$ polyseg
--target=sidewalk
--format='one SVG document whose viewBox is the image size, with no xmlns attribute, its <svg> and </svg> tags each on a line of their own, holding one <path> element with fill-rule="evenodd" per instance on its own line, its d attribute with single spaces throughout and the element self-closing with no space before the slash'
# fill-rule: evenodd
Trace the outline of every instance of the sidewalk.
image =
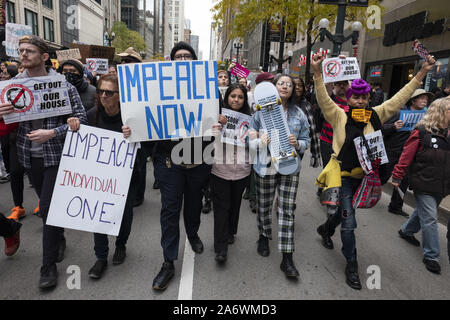
<svg viewBox="0 0 450 320">
<path fill-rule="evenodd" d="M 438 210 L 438 221 L 446 226 L 447 226 L 450 216 L 450 196 L 447 196 L 447 197 L 443 199 Z M 415 201 L 412 190 L 408 190 L 405 195 L 405 197 L 404 202 L 410 206 L 414 208 L 415 208 Z M 392 193 L 393 188 L 389 181 L 383 186 L 383 192 L 384 192 L 389 195 L 393 194 Z"/>
</svg>

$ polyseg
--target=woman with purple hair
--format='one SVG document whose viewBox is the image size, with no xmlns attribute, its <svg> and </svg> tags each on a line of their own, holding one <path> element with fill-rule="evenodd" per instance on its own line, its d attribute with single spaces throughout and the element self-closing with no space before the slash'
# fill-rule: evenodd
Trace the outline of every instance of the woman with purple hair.
<svg viewBox="0 0 450 320">
<path fill-rule="evenodd" d="M 322 62 L 324 58 L 321 54 L 313 56 L 311 64 L 314 71 L 314 81 L 317 100 L 326 120 L 331 124 L 334 133 L 332 146 L 333 152 L 329 163 L 317 180 L 328 181 L 323 175 L 330 174 L 337 175 L 341 182 L 335 186 L 340 186 L 339 207 L 336 213 L 328 218 L 326 222 L 317 229 L 324 241 L 331 242 L 331 238 L 336 227 L 341 224 L 342 251 L 348 263 L 345 270 L 346 282 L 351 288 L 361 290 L 361 285 L 358 272 L 356 244 L 354 231 L 357 225 L 355 215 L 355 211 L 352 205 L 352 199 L 364 176 L 364 172 L 359 162 L 353 139 L 381 129 L 382 124 L 399 110 L 408 100 L 414 91 L 420 86 L 428 71 L 433 68 L 435 61 L 430 55 L 415 77 L 394 96 L 380 105 L 373 108 L 369 106 L 370 91 L 371 89 L 368 83 L 361 79 L 354 80 L 346 93 L 349 109 L 348 114 L 336 105 L 327 94 L 322 77 Z"/>
</svg>

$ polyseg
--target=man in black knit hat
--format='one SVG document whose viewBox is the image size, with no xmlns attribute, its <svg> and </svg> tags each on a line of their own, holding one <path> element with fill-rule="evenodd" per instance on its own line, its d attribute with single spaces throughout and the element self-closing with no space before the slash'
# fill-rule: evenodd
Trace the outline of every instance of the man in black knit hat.
<svg viewBox="0 0 450 320">
<path fill-rule="evenodd" d="M 204 141 L 202 137 L 182 139 L 178 141 L 171 140 L 158 141 L 153 157 L 156 178 L 160 185 L 162 207 L 160 220 L 162 233 L 161 240 L 164 258 L 164 262 L 160 271 L 153 281 L 153 290 L 165 290 L 175 273 L 174 262 L 178 257 L 179 242 L 180 238 L 179 225 L 180 214 L 182 207 L 186 234 L 193 251 L 199 254 L 203 252 L 204 246 L 198 235 L 202 205 L 202 189 L 206 187 L 211 171 L 211 166 L 204 163 L 194 163 L 194 144 L 202 144 L 202 152 L 211 141 Z M 172 60 L 196 60 L 197 56 L 192 47 L 186 43 L 180 41 L 172 50 L 170 56 Z M 179 165 L 174 163 L 172 156 L 174 148 L 181 143 L 185 146 L 183 151 L 190 147 L 192 152 L 189 163 L 183 162 Z"/>
<path fill-rule="evenodd" d="M 91 85 L 84 77 L 84 67 L 82 63 L 78 60 L 74 59 L 70 59 L 61 64 L 62 70 L 62 74 L 66 76 L 67 81 L 73 85 L 77 90 L 82 102 L 86 112 L 93 107 L 95 102 L 95 98 L 96 90 L 95 86 Z"/>
</svg>

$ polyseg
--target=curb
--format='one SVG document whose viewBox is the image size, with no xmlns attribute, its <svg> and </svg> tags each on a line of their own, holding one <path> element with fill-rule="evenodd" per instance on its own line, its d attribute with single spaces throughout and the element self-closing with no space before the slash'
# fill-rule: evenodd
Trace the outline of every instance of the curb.
<svg viewBox="0 0 450 320">
<path fill-rule="evenodd" d="M 450 218 L 450 209 L 446 208 L 442 206 L 439 206 L 438 211 L 438 222 L 447 226 L 448 222 Z M 404 203 L 405 203 L 410 206 L 414 208 L 415 208 L 415 201 L 412 190 L 407 190 L 406 194 L 405 192 Z M 382 187 L 383 192 L 391 196 L 393 188 L 389 183 L 384 184 Z"/>
</svg>

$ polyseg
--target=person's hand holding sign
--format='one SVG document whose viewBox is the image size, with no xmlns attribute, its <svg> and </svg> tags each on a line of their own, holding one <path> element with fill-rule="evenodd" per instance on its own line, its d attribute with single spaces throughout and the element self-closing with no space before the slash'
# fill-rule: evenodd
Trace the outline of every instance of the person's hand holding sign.
<svg viewBox="0 0 450 320">
<path fill-rule="evenodd" d="M 322 63 L 324 59 L 325 59 L 321 53 L 318 53 L 312 56 L 311 66 L 314 72 L 314 77 L 318 77 L 321 76 L 322 72 Z"/>
<path fill-rule="evenodd" d="M 219 116 L 219 123 L 222 123 L 220 124 L 225 125 L 227 123 L 227 119 L 226 116 L 225 116 L 221 114 Z"/>
<path fill-rule="evenodd" d="M 68 124 L 71 131 L 78 131 L 80 127 L 80 120 L 76 117 L 71 117 L 67 119 L 67 124 Z"/>
<path fill-rule="evenodd" d="M 264 145 L 268 145 L 270 142 L 270 138 L 268 134 L 264 132 L 263 135 L 262 133 L 260 139 L 262 144 Z"/>
<path fill-rule="evenodd" d="M 293 134 L 290 134 L 289 137 L 289 143 L 290 145 L 296 147 L 294 148 L 298 148 L 298 142 L 296 138 Z"/>
<path fill-rule="evenodd" d="M 10 103 L 3 103 L 5 104 L 0 104 L 0 119 L 4 118 L 3 117 L 3 115 L 13 113 L 14 109 L 13 105 Z"/>
<path fill-rule="evenodd" d="M 38 129 L 38 130 L 31 131 L 27 136 L 31 141 L 41 144 L 55 137 L 57 135 L 56 134 L 55 130 L 51 129 L 51 130 L 42 129 Z"/>
<path fill-rule="evenodd" d="M 397 131 L 401 129 L 403 127 L 404 123 L 402 120 L 397 120 L 399 121 L 394 122 L 394 126 L 396 130 Z"/>
<path fill-rule="evenodd" d="M 122 132 L 125 139 L 129 138 L 131 135 L 131 128 L 128 126 L 122 126 Z"/>
</svg>

